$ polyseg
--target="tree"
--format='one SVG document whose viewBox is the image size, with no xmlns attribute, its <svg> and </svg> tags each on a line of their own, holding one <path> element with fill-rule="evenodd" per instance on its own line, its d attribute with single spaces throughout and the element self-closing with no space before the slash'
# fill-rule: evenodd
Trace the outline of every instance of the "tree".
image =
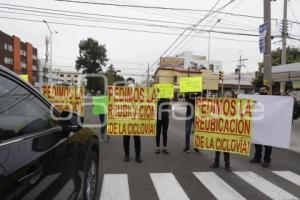
<svg viewBox="0 0 300 200">
<path fill-rule="evenodd" d="M 300 49 L 298 48 L 291 47 L 287 47 L 287 64 L 298 62 L 300 62 Z M 256 90 L 262 86 L 263 84 L 263 63 L 261 62 L 259 63 L 258 64 L 258 71 L 256 71 L 256 76 L 252 83 L 256 88 Z M 272 66 L 282 65 L 281 64 L 281 58 L 282 50 L 279 48 L 275 49 L 277 50 L 272 51 Z"/>
<path fill-rule="evenodd" d="M 105 45 L 101 45 L 95 40 L 91 38 L 86 39 L 88 40 L 81 40 L 79 44 L 79 56 L 77 57 L 76 64 L 76 69 L 77 71 L 82 70 L 83 75 L 84 74 L 98 74 L 102 71 L 102 67 L 107 65 L 106 64 L 107 60 L 108 61 L 106 52 L 107 52 Z M 103 81 L 101 78 L 97 77 L 87 77 L 87 84 L 86 89 L 94 93 L 98 90 L 100 90 L 103 86 Z"/>
<path fill-rule="evenodd" d="M 114 64 L 110 64 L 110 65 L 107 70 L 106 73 L 108 81 L 108 85 L 113 85 L 115 82 L 122 81 L 124 82 L 125 81 L 124 77 L 116 73 L 119 71 L 116 71 L 113 65 Z"/>
</svg>

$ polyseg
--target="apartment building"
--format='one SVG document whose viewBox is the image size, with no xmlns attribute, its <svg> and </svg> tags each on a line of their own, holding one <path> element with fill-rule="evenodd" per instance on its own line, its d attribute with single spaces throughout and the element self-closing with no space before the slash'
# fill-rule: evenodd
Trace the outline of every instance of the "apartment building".
<svg viewBox="0 0 300 200">
<path fill-rule="evenodd" d="M 27 74 L 28 76 L 28 81 L 32 84 L 34 84 L 34 82 L 38 81 L 38 73 L 37 48 L 33 47 L 31 43 L 26 42 L 22 42 L 20 38 L 16 36 L 15 35 L 11 36 L 1 31 L 0 32 L 0 65 L 4 66 L 18 74 Z"/>
</svg>

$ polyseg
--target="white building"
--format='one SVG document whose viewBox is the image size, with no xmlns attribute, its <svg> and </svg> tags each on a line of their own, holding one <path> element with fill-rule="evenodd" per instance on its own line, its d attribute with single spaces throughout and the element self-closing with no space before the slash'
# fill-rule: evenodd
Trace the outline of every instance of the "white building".
<svg viewBox="0 0 300 200">
<path fill-rule="evenodd" d="M 240 88 L 240 93 L 243 93 L 250 94 L 254 93 L 254 86 L 252 83 L 255 77 L 255 72 L 247 72 L 245 73 L 241 73 Z M 235 93 L 238 93 L 239 80 L 238 79 L 238 74 L 232 73 L 230 74 L 224 74 L 224 82 L 223 80 L 224 86 L 224 91 L 235 91 Z"/>
<path fill-rule="evenodd" d="M 70 71 L 63 71 L 60 69 L 53 69 L 52 72 L 52 80 L 57 83 L 63 84 L 74 85 L 84 85 L 85 81 L 83 76 L 82 73 L 78 72 Z"/>
<path fill-rule="evenodd" d="M 210 60 L 209 63 L 205 56 L 197 55 L 192 55 L 194 54 L 190 51 L 183 51 L 183 52 L 175 56 L 176 57 L 184 59 L 184 68 L 193 67 L 204 67 L 208 69 L 211 69 L 214 73 L 218 73 L 221 69 L 222 71 L 222 61 Z"/>
</svg>

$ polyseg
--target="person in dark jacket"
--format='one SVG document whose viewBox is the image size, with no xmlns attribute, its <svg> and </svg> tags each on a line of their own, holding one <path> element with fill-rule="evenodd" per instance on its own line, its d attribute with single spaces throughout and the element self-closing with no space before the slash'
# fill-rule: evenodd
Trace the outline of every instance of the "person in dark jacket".
<svg viewBox="0 0 300 200">
<path fill-rule="evenodd" d="M 134 142 L 135 152 L 136 156 L 135 158 L 136 162 L 140 163 L 144 162 L 143 161 L 141 157 L 141 140 L 140 136 L 133 136 Z M 123 144 L 125 155 L 124 160 L 125 162 L 129 162 L 130 160 L 130 147 L 129 149 L 130 143 L 130 136 L 123 136 Z M 127 87 L 135 87 L 135 82 L 133 78 L 128 78 L 126 82 Z"/>
<path fill-rule="evenodd" d="M 262 155 L 263 145 L 257 144 L 255 144 L 255 154 L 254 158 L 250 160 L 250 163 L 256 163 L 260 164 L 261 163 Z M 266 168 L 270 166 L 271 160 L 272 147 L 270 146 L 264 145 L 265 149 L 265 152 L 263 161 L 262 166 Z M 264 85 L 264 86 L 260 88 L 259 94 L 262 95 L 268 95 L 268 94 L 270 90 L 268 86 Z"/>
<path fill-rule="evenodd" d="M 157 154 L 161 152 L 160 146 L 160 142 L 161 136 L 162 134 L 163 142 L 163 146 L 162 153 L 166 154 L 170 154 L 169 153 L 167 149 L 167 135 L 169 123 L 169 115 L 171 106 L 170 103 L 170 99 L 169 99 L 162 98 L 158 100 L 157 107 L 157 125 L 156 144 L 156 149 L 155 153 L 157 153 Z"/>
<path fill-rule="evenodd" d="M 186 93 L 185 95 L 185 99 L 187 103 L 186 117 L 185 130 L 185 147 L 183 151 L 182 151 L 183 153 L 191 151 L 190 150 L 190 136 L 194 122 L 195 114 L 195 100 L 199 95 L 200 97 L 200 93 Z M 195 148 L 194 147 L 194 151 L 199 154 L 199 150 Z"/>
<path fill-rule="evenodd" d="M 225 170 L 230 172 L 231 171 L 230 166 L 230 153 L 228 152 L 224 152 L 224 158 L 225 166 Z M 220 161 L 220 156 L 221 152 L 217 151 L 215 153 L 215 157 L 214 161 L 210 167 L 211 168 L 219 168 L 220 164 L 219 165 Z M 225 92 L 224 95 L 225 98 L 235 98 L 235 94 L 233 90 L 232 92 Z"/>
</svg>

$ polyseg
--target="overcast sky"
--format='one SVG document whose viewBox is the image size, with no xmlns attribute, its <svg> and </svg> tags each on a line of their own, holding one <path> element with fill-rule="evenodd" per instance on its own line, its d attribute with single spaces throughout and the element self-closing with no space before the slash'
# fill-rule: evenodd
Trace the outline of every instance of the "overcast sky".
<svg viewBox="0 0 300 200">
<path fill-rule="evenodd" d="M 59 32 L 53 36 L 53 56 L 54 68 L 61 66 L 63 70 L 74 70 L 75 60 L 78 53 L 78 45 L 80 40 L 91 37 L 106 45 L 109 62 L 113 64 L 124 73 L 139 75 L 145 73 L 148 63 L 153 64 L 177 37 L 176 35 L 159 34 L 99 28 L 71 26 L 49 23 L 56 22 L 90 25 L 104 27 L 122 28 L 179 34 L 184 30 L 170 27 L 149 27 L 149 24 L 157 24 L 180 27 L 189 27 L 183 24 L 196 24 L 208 12 L 177 11 L 120 7 L 62 2 L 51 0 L 0 0 L 0 30 L 8 34 L 20 36 L 21 40 L 30 42 L 38 49 L 39 59 L 45 59 L 45 36 L 50 35 L 46 24 L 39 22 L 31 22 L 7 19 L 1 17 L 9 17 L 36 20 L 47 20 L 52 30 Z M 216 33 L 211 33 L 211 60 L 219 60 L 223 62 L 223 71 L 228 72 L 233 72 L 240 54 L 247 59 L 245 71 L 256 71 L 258 62 L 262 61 L 262 56 L 259 52 L 258 37 L 227 35 Z M 63 16 L 24 11 L 30 8 L 22 8 L 18 10 L 7 9 L 8 5 L 2 5 L 6 3 L 16 5 L 33 7 L 107 15 L 112 15 L 126 17 L 143 18 L 177 23 L 163 23 L 144 21 L 133 21 L 146 24 L 147 26 L 112 23 L 112 20 L 130 20 L 105 17 L 108 22 L 90 21 L 67 19 L 62 19 Z M 215 14 L 200 24 L 197 29 L 210 28 L 203 25 L 213 26 L 217 20 L 221 19 L 214 29 L 218 31 L 258 34 L 258 26 L 263 23 L 263 19 L 255 19 L 219 14 Z M 86 0 L 84 1 L 153 6 L 199 9 L 211 9 L 217 0 L 130 0 Z M 208 46 L 208 32 L 199 32 L 197 37 L 188 37 L 182 45 L 172 51 L 170 55 L 174 55 L 184 50 L 193 51 L 194 54 L 207 56 Z M 237 0 L 221 11 L 257 16 L 263 16 L 263 0 Z M 300 0 L 289 0 L 288 13 L 288 19 L 294 21 L 300 21 Z M 283 0 L 272 1 L 272 18 L 282 19 L 283 7 Z M 300 36 L 300 25 L 290 23 L 289 34 Z M 272 28 L 274 35 L 279 35 L 280 21 L 273 21 Z M 273 49 L 281 46 L 280 38 L 275 38 L 272 45 Z M 216 8 L 220 8 L 230 0 L 220 0 Z M 299 46 L 299 41 L 288 40 L 288 45 Z M 24 15 L 24 12 L 28 13 L 42 16 Z M 240 41 L 227 40 L 223 38 L 238 40 Z M 90 17 L 104 18 L 94 15 Z"/>
</svg>

